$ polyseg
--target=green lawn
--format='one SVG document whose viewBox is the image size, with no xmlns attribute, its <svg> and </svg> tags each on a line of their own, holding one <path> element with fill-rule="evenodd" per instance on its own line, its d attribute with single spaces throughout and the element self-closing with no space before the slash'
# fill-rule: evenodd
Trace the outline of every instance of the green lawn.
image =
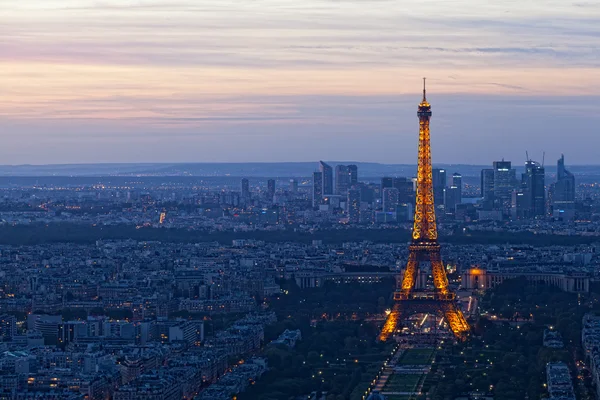
<svg viewBox="0 0 600 400">
<path fill-rule="evenodd" d="M 398 363 L 398 365 L 429 365 L 435 349 L 427 348 L 424 349 L 409 349 L 405 351 Z"/>
<path fill-rule="evenodd" d="M 393 374 L 388 380 L 382 392 L 414 392 L 419 382 L 424 376 L 423 374 Z"/>
</svg>

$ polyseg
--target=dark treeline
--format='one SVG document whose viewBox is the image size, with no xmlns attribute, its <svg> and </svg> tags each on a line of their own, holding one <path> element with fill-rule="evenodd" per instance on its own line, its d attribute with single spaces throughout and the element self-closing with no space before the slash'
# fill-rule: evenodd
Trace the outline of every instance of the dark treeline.
<svg viewBox="0 0 600 400">
<path fill-rule="evenodd" d="M 345 242 L 354 242 L 369 241 L 377 243 L 407 243 L 410 239 L 410 232 L 403 229 L 363 229 L 357 228 L 322 230 L 312 232 L 297 232 L 290 228 L 282 231 L 227 232 L 215 232 L 170 228 L 137 227 L 130 225 L 98 226 L 73 223 L 49 223 L 51 224 L 0 225 L 0 244 L 11 245 L 30 245 L 67 242 L 84 244 L 93 243 L 98 240 L 120 240 L 131 239 L 139 241 L 155 241 L 185 243 L 208 242 L 215 241 L 224 244 L 228 244 L 235 239 L 259 240 L 272 243 L 289 242 L 310 243 L 314 240 L 322 240 L 324 244 L 341 244 Z M 595 237 L 574 236 L 538 235 L 531 233 L 489 232 L 469 232 L 440 237 L 443 243 L 460 244 L 529 244 L 538 246 L 590 244 L 598 241 Z"/>
</svg>

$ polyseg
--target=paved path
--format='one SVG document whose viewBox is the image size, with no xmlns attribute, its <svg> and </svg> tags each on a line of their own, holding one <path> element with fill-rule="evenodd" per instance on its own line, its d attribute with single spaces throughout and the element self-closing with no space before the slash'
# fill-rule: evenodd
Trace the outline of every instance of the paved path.
<svg viewBox="0 0 600 400">
<path fill-rule="evenodd" d="M 407 396 L 420 395 L 420 393 L 418 392 L 381 392 L 381 394 L 385 396 L 388 395 L 403 395 Z"/>
<path fill-rule="evenodd" d="M 399 348 L 384 369 L 383 373 L 380 376 L 374 388 L 374 390 L 381 392 L 385 386 L 389 378 L 394 372 L 394 368 L 401 356 L 405 350 L 403 347 L 399 347 Z"/>
<path fill-rule="evenodd" d="M 431 370 L 433 361 L 435 358 L 435 352 L 431 359 L 430 364 L 426 365 L 402 366 L 397 365 L 401 357 L 404 353 L 406 349 L 413 348 L 410 346 L 401 346 L 384 369 L 375 385 L 374 389 L 384 395 L 391 395 L 412 396 L 417 396 L 422 394 L 422 390 L 426 379 Z M 414 391 L 403 392 L 391 391 L 383 391 L 390 377 L 395 374 L 403 375 L 408 374 L 417 374 L 422 375 L 417 384 Z"/>
</svg>

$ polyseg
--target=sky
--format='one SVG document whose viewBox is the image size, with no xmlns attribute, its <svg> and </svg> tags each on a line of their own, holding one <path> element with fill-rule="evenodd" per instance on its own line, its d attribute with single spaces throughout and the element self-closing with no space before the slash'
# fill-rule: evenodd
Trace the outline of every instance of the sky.
<svg viewBox="0 0 600 400">
<path fill-rule="evenodd" d="M 127 162 L 220 162 L 341 160 L 389 163 L 416 163 L 418 128 L 416 109 L 421 97 L 422 77 L 427 76 L 429 101 L 432 105 L 432 150 L 434 163 L 490 164 L 501 157 L 520 165 L 525 162 L 525 150 L 534 159 L 554 160 L 564 152 L 567 164 L 600 164 L 600 2 L 596 0 L 505 0 L 501 1 L 453 0 L 0 0 L 0 164 L 29 164 Z"/>
</svg>

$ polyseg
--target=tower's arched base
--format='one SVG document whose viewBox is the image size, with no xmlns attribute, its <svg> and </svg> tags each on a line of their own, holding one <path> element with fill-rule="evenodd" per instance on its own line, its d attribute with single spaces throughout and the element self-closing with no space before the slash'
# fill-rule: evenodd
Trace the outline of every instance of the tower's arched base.
<svg viewBox="0 0 600 400">
<path fill-rule="evenodd" d="M 470 333 L 470 328 L 455 300 L 425 299 L 409 299 L 396 302 L 387 318 L 378 339 L 385 342 L 400 329 L 403 319 L 413 314 L 418 313 L 437 314 L 443 316 L 446 320 L 452 332 L 458 340 L 463 341 L 467 339 Z"/>
</svg>

